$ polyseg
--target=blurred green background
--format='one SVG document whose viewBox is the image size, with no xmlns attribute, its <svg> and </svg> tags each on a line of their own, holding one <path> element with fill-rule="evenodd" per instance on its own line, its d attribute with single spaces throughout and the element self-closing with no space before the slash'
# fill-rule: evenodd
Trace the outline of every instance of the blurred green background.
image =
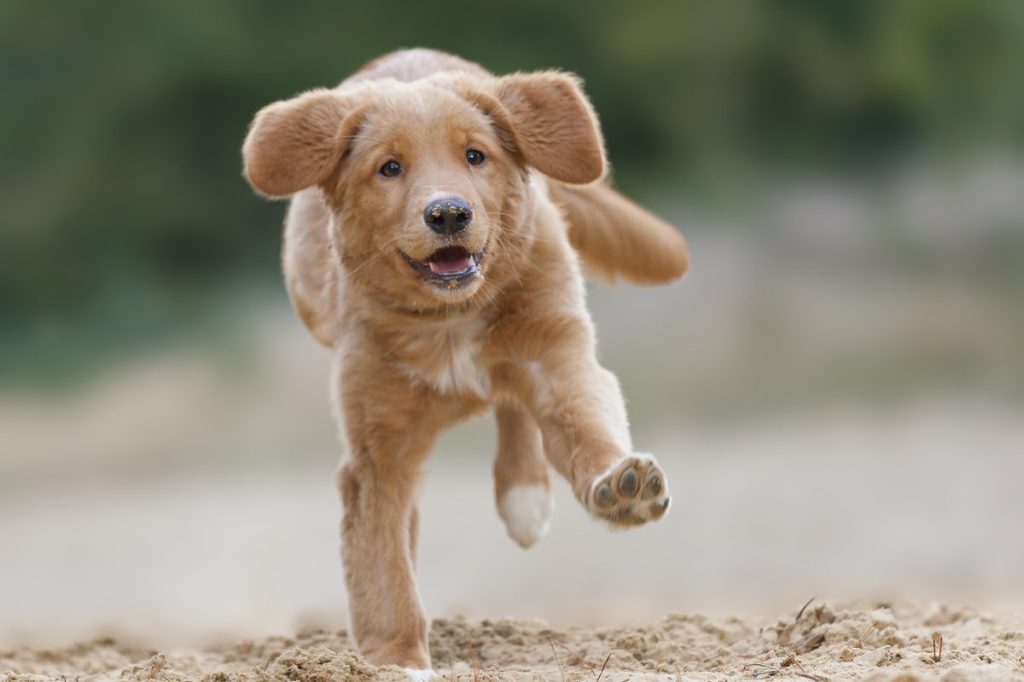
<svg viewBox="0 0 1024 682">
<path fill-rule="evenodd" d="M 396 47 L 422 45 L 453 51 L 499 72 L 559 66 L 582 74 L 602 119 L 620 186 L 665 210 L 680 205 L 720 214 L 750 208 L 779 176 L 812 177 L 827 171 L 885 185 L 893 169 L 909 163 L 956 164 L 988 152 L 1017 159 L 1024 134 L 1024 90 L 1019 86 L 1024 54 L 1024 9 L 1019 2 L 942 0 L 886 2 L 593 2 L 582 8 L 572 3 L 286 3 L 229 1 L 213 3 L 127 2 L 67 3 L 10 1 L 0 4 L 0 197 L 4 207 L 0 246 L 0 379 L 21 382 L 67 382 L 132 349 L 186 333 L 226 289 L 276 281 L 281 207 L 257 200 L 240 179 L 238 149 L 247 124 L 258 107 L 307 88 L 332 84 L 371 58 Z M 991 267 L 1019 272 L 1020 231 L 991 240 Z M 914 258 L 896 226 L 886 223 L 878 236 L 888 250 Z"/>
<path fill-rule="evenodd" d="M 474 421 L 442 441 L 426 491 L 421 578 L 433 615 L 510 613 L 574 621 L 698 609 L 741 612 L 828 594 L 918 596 L 1023 604 L 1024 547 L 1010 524 L 1024 515 L 1024 172 L 1024 3 L 1014 0 L 507 2 L 168 2 L 3 0 L 0 4 L 0 542 L 8 558 L 0 585 L 0 642 L 85 636 L 104 623 L 160 639 L 289 630 L 296 622 L 341 623 L 343 598 L 336 558 L 336 502 L 328 481 L 339 452 L 326 398 L 329 358 L 289 311 L 277 264 L 283 204 L 259 200 L 241 178 L 240 146 L 251 116 L 264 104 L 340 80 L 373 57 L 399 47 L 428 46 L 457 53 L 496 72 L 558 67 L 580 73 L 602 121 L 618 186 L 678 225 L 691 242 L 692 270 L 682 282 L 666 288 L 590 287 L 602 361 L 623 381 L 638 447 L 658 452 L 676 492 L 672 515 L 657 527 L 617 537 L 588 522 L 561 483 L 552 537 L 528 555 L 511 546 L 490 508 L 489 460 L 494 438 L 488 419 Z"/>
</svg>

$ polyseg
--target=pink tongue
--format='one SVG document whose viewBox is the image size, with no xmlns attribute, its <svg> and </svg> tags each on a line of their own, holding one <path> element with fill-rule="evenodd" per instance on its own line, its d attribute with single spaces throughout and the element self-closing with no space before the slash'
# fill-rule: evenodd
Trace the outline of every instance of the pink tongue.
<svg viewBox="0 0 1024 682">
<path fill-rule="evenodd" d="M 434 274 L 447 275 L 460 273 L 469 269 L 471 264 L 471 257 L 469 254 L 461 255 L 445 255 L 434 256 L 428 263 L 431 270 Z"/>
</svg>

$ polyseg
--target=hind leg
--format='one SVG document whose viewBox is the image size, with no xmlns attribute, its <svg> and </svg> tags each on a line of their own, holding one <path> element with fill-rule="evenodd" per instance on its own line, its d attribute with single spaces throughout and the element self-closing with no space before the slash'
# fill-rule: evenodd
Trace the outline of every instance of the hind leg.
<svg viewBox="0 0 1024 682">
<path fill-rule="evenodd" d="M 548 471 L 540 430 L 533 418 L 522 408 L 510 405 L 498 405 L 495 409 L 498 432 L 498 449 L 494 464 L 495 494 L 499 513 L 506 525 L 509 535 L 523 548 L 530 548 L 546 533 L 553 506 Z"/>
</svg>

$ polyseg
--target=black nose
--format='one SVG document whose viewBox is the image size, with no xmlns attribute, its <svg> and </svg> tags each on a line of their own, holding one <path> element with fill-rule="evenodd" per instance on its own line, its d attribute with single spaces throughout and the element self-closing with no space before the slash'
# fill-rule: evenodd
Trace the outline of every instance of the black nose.
<svg viewBox="0 0 1024 682">
<path fill-rule="evenodd" d="M 456 197 L 432 201 L 424 211 L 424 221 L 436 233 L 447 236 L 454 235 L 466 228 L 472 220 L 473 212 L 468 203 Z"/>
</svg>

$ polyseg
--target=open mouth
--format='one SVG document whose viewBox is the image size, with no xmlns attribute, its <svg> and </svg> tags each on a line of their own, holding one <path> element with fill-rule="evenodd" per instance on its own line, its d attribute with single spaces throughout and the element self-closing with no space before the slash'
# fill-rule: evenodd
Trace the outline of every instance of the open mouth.
<svg viewBox="0 0 1024 682">
<path fill-rule="evenodd" d="M 455 286 L 472 278 L 481 272 L 479 267 L 483 257 L 483 251 L 472 253 L 460 246 L 448 246 L 436 250 L 425 260 L 416 260 L 403 253 L 402 254 L 411 267 L 427 281 L 450 286 Z"/>
</svg>

